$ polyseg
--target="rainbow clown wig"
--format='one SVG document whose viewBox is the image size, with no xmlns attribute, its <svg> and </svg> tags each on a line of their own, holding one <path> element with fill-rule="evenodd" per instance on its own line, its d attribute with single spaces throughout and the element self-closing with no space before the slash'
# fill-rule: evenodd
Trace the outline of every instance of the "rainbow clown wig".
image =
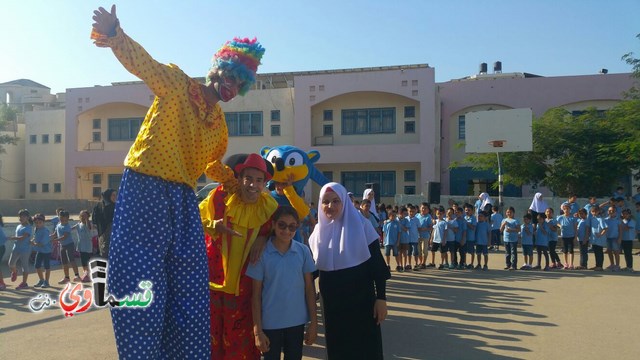
<svg viewBox="0 0 640 360">
<path fill-rule="evenodd" d="M 245 95 L 255 82 L 256 71 L 265 50 L 255 38 L 252 40 L 245 38 L 241 39 L 236 37 L 231 41 L 227 41 L 217 52 L 213 57 L 212 62 L 212 66 L 206 77 L 207 86 L 212 80 L 220 69 L 226 73 L 234 76 L 241 85 L 237 92 L 241 95 Z"/>
</svg>

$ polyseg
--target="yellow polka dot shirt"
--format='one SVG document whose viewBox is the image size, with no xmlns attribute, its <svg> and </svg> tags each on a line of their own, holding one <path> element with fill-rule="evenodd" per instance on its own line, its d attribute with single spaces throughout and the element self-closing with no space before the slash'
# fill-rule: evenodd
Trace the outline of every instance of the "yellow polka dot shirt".
<svg viewBox="0 0 640 360">
<path fill-rule="evenodd" d="M 101 36 L 96 41 L 97 46 L 110 47 L 117 58 L 127 70 L 145 82 L 156 97 L 147 113 L 136 139 L 124 161 L 124 165 L 138 172 L 174 182 L 182 183 L 195 187 L 198 179 L 204 172 L 210 178 L 222 183 L 232 180 L 234 176 L 233 171 L 221 162 L 228 144 L 228 134 L 224 114 L 219 104 L 209 105 L 204 99 L 201 84 L 187 75 L 174 64 L 167 65 L 157 62 L 136 42 L 129 37 L 118 27 L 114 37 Z"/>
</svg>

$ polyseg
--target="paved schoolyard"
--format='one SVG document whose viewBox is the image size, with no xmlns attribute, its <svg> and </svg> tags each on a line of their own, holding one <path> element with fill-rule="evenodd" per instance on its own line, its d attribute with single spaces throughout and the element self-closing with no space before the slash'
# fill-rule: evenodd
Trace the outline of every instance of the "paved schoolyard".
<svg viewBox="0 0 640 360">
<path fill-rule="evenodd" d="M 389 317 L 383 325 L 385 359 L 561 359 L 636 359 L 640 352 L 638 304 L 640 300 L 640 273 L 598 273 L 587 271 L 503 271 L 503 253 L 491 253 L 490 258 L 490 272 L 474 271 L 424 270 L 419 272 L 395 273 L 388 285 Z M 53 306 L 40 313 L 32 313 L 28 306 L 29 300 L 42 292 L 56 299 L 63 286 L 45 290 L 32 289 L 19 291 L 14 289 L 18 282 L 10 284 L 5 262 L 2 268 L 9 289 L 0 293 L 0 359 L 117 359 L 113 334 L 108 310 L 93 309 L 66 319 L 59 307 Z M 325 359 L 321 329 L 319 344 L 305 349 L 305 359 Z M 52 273 L 52 281 L 61 278 L 61 269 Z M 31 286 L 37 277 L 34 273 L 30 278 Z M 635 261 L 640 263 L 640 256 L 634 256 Z"/>
</svg>

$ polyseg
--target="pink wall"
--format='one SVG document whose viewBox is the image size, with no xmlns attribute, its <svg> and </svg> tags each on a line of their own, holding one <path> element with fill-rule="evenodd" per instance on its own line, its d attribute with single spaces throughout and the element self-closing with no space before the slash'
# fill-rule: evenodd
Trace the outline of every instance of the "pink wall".
<svg viewBox="0 0 640 360">
<path fill-rule="evenodd" d="M 596 75 L 554 77 L 547 77 L 483 80 L 453 81 L 438 84 L 441 104 L 441 114 L 443 138 L 441 146 L 442 194 L 449 194 L 449 172 L 450 154 L 448 150 L 451 145 L 449 135 L 452 115 L 472 106 L 497 104 L 513 108 L 531 108 L 535 117 L 539 117 L 548 109 L 574 103 L 601 100 L 622 100 L 622 92 L 632 87 L 633 81 L 629 74 L 600 74 Z"/>
</svg>

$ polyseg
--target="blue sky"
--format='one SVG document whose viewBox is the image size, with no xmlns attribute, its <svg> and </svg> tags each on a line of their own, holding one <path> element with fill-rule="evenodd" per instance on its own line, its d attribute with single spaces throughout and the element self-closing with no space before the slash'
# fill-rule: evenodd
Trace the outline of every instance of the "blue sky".
<svg viewBox="0 0 640 360">
<path fill-rule="evenodd" d="M 631 72 L 631 68 L 619 59 L 624 54 L 631 51 L 640 58 L 640 40 L 635 37 L 640 31 L 640 0 L 440 0 L 400 0 L 390 1 L 368 0 L 327 0 L 319 1 L 297 0 L 200 0 L 165 1 L 167 0 L 115 1 L 122 28 L 160 62 L 177 64 L 191 76 L 203 76 L 209 68 L 211 56 L 220 45 L 234 36 L 257 37 L 266 49 L 260 73 L 337 69 L 426 63 L 435 68 L 436 81 L 441 82 L 477 73 L 479 64 L 486 61 L 490 68 L 497 59 L 503 62 L 503 72 L 526 72 L 546 76 L 595 74 L 603 67 L 611 73 Z M 115 59 L 109 50 L 95 47 L 89 39 L 93 10 L 99 6 L 109 7 L 113 3 L 89 0 L 9 0 L 0 4 L 0 83 L 26 77 L 49 87 L 55 92 L 62 92 L 67 88 L 107 85 L 112 82 L 136 80 Z"/>
</svg>

